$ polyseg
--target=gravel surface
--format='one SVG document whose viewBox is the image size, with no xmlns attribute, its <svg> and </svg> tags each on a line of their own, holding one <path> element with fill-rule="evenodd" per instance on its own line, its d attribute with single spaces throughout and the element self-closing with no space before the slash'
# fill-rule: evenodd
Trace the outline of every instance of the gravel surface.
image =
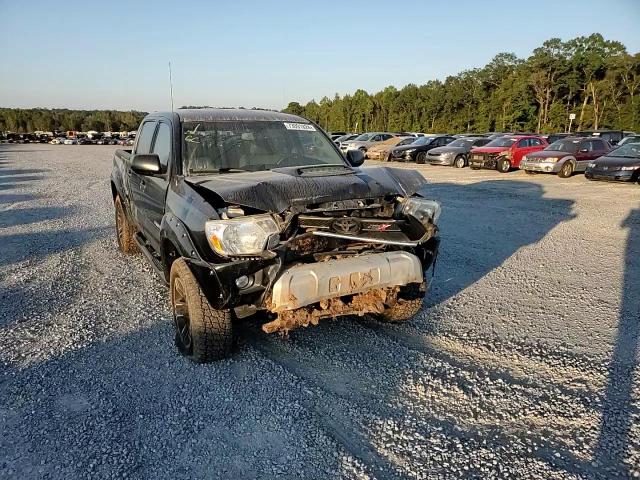
<svg viewBox="0 0 640 480">
<path fill-rule="evenodd" d="M 433 196 L 442 202 L 442 252 L 426 305 L 417 318 L 400 326 L 382 325 L 368 319 L 344 319 L 293 332 L 288 340 L 260 333 L 254 324 L 243 325 L 234 358 L 214 364 L 194 366 L 180 357 L 174 347 L 166 292 L 142 256 L 125 257 L 116 250 L 113 209 L 108 183 L 114 147 L 19 145 L 0 147 L 0 478 L 169 478 L 182 479 L 203 478 L 587 478 L 640 477 L 640 387 L 638 363 L 640 335 L 640 186 L 586 181 L 581 174 L 570 178 L 418 166 L 432 182 Z"/>
</svg>

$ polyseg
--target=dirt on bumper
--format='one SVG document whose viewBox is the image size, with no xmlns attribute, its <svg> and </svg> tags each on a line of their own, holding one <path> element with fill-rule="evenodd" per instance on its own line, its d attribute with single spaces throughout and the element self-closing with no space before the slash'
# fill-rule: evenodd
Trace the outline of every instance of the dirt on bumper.
<svg viewBox="0 0 640 480">
<path fill-rule="evenodd" d="M 300 326 L 316 325 L 321 318 L 353 314 L 382 313 L 386 306 L 392 306 L 396 301 L 400 287 L 410 284 L 423 284 L 424 274 L 419 258 L 409 252 L 395 251 L 351 257 L 295 266 L 285 270 L 274 284 L 268 310 L 278 315 L 275 320 L 263 325 L 264 332 L 287 331 Z"/>
</svg>

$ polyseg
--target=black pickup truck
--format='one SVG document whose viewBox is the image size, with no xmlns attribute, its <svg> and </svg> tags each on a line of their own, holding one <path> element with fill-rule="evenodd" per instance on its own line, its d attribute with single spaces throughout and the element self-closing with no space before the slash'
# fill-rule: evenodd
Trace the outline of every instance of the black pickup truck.
<svg viewBox="0 0 640 480">
<path fill-rule="evenodd" d="M 196 363 L 225 358 L 232 351 L 234 322 L 260 312 L 264 332 L 285 332 L 332 316 L 373 314 L 383 321 L 403 321 L 420 311 L 427 284 L 427 270 L 435 264 L 439 243 L 437 223 L 441 205 L 427 198 L 426 180 L 416 171 L 383 167 L 359 168 L 364 159 L 361 151 L 349 151 L 345 157 L 317 125 L 298 116 L 258 110 L 209 109 L 185 110 L 147 115 L 140 125 L 133 149 L 115 151 L 111 181 L 119 249 L 126 254 L 141 251 L 169 287 L 178 351 Z"/>
</svg>

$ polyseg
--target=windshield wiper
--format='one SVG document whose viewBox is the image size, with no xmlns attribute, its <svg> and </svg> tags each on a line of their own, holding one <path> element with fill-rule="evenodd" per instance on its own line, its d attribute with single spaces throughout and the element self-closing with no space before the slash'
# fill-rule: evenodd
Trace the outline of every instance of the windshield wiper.
<svg viewBox="0 0 640 480">
<path fill-rule="evenodd" d="M 306 165 L 298 166 L 297 168 L 301 170 L 311 169 L 322 168 L 330 168 L 335 167 L 350 168 L 350 167 L 344 164 L 340 164 L 336 163 L 337 164 L 320 164 Z"/>
<path fill-rule="evenodd" d="M 239 168 L 219 168 L 221 169 L 199 170 L 190 170 L 190 174 L 196 174 L 194 175 L 205 174 L 225 173 L 236 172 L 247 172 L 252 170 L 243 169 Z"/>
</svg>

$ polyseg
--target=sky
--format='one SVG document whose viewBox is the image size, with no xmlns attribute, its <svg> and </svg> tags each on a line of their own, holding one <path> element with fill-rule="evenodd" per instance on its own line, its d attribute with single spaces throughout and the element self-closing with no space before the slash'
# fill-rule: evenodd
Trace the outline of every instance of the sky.
<svg viewBox="0 0 640 480">
<path fill-rule="evenodd" d="M 631 53 L 640 52 L 640 0 L 539 0 L 535 2 L 451 0 L 445 1 L 305 1 L 253 0 L 233 1 L 166 1 L 52 2 L 0 0 L 0 107 L 31 107 L 157 111 L 170 109 L 168 62 L 172 62 L 174 105 L 238 106 L 283 109 L 289 101 L 319 100 L 324 96 L 352 93 L 359 87 L 373 93 L 389 85 L 421 84 L 486 64 L 499 52 L 513 52 L 524 58 L 550 37 L 567 39 L 598 32 L 607 39 L 621 41 Z"/>
</svg>

